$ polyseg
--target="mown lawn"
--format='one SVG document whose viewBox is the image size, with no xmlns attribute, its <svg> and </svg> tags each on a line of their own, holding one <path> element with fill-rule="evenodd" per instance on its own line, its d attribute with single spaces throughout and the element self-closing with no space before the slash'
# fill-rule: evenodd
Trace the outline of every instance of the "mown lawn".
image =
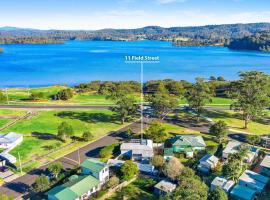
<svg viewBox="0 0 270 200">
<path fill-rule="evenodd" d="M 30 119 L 27 119 L 16 124 L 9 128 L 4 132 L 13 131 L 19 133 L 25 134 L 23 143 L 11 151 L 12 154 L 17 157 L 18 152 L 20 152 L 23 162 L 24 162 L 45 154 L 52 150 L 68 144 L 72 141 L 71 140 L 64 143 L 59 141 L 56 137 L 59 124 L 64 121 L 68 123 L 73 127 L 75 136 L 80 137 L 84 131 L 90 131 L 94 135 L 94 139 L 101 137 L 110 132 L 118 129 L 123 126 L 119 122 L 116 115 L 112 111 L 106 110 L 80 110 L 70 111 L 66 110 L 62 111 L 50 110 L 48 111 L 39 111 L 38 115 Z"/>
<path fill-rule="evenodd" d="M 21 116 L 25 114 L 26 114 L 27 111 L 22 109 L 0 109 L 0 116 L 13 117 Z"/>
<path fill-rule="evenodd" d="M 251 121 L 248 126 L 248 129 L 244 129 L 244 120 L 241 119 L 241 117 L 240 113 L 228 110 L 229 111 L 206 111 L 203 115 L 212 119 L 215 121 L 223 120 L 224 121 L 228 124 L 229 128 L 236 130 L 245 132 L 253 134 L 258 134 L 260 135 L 265 134 L 269 134 L 270 126 L 270 122 L 269 124 L 270 117 L 269 115 L 264 117 L 264 119 L 267 121 L 260 120 L 255 121 Z"/>
<path fill-rule="evenodd" d="M 69 100 L 70 102 L 86 104 L 93 105 L 113 105 L 113 101 L 107 98 L 107 96 L 105 95 L 91 94 L 93 95 L 85 94 L 75 95 L 71 100 Z"/>
<path fill-rule="evenodd" d="M 127 186 L 123 188 L 119 191 L 109 198 L 107 199 L 110 200 L 120 200 L 124 199 L 131 200 L 154 200 L 158 199 L 158 196 L 155 195 L 153 191 L 153 186 L 154 186 L 156 182 L 154 180 L 140 177 L 131 183 Z"/>
<path fill-rule="evenodd" d="M 64 121 L 73 126 L 74 132 L 76 136 L 80 136 L 85 130 L 91 131 L 95 135 L 99 135 L 116 128 L 120 125 L 117 117 L 113 111 L 107 110 L 75 110 L 71 111 L 67 110 L 60 111 L 52 110 L 47 111 L 39 111 L 37 115 L 30 119 L 25 120 L 16 124 L 8 129 L 8 131 L 12 131 L 25 134 L 49 134 L 56 135 L 58 126 Z"/>
<path fill-rule="evenodd" d="M 55 94 L 62 89 L 67 88 L 64 86 L 52 86 L 50 87 L 38 88 L 34 88 L 26 89 L 22 88 L 16 89 L 18 88 L 12 89 L 8 89 L 8 94 L 10 102 L 11 101 L 21 101 L 26 100 L 28 99 L 30 94 L 32 93 L 36 93 L 41 92 L 45 93 L 45 94 L 48 99 L 51 95 Z"/>
<path fill-rule="evenodd" d="M 50 97 L 66 87 L 64 86 L 52 86 L 50 87 L 39 88 L 23 89 L 9 89 L 8 92 L 9 96 L 9 100 L 13 103 L 27 104 L 31 103 L 42 104 L 46 103 L 47 104 L 71 104 L 92 105 L 112 105 L 113 103 L 110 99 L 106 99 L 107 95 L 104 95 L 92 93 L 85 93 L 75 94 L 74 97 L 67 101 L 54 101 L 50 99 Z M 207 105 L 230 105 L 232 102 L 232 100 L 227 98 L 213 97 L 211 102 L 207 103 Z M 37 101 L 33 102 L 29 101 L 29 95 L 32 93 L 39 93 L 37 92 L 42 92 L 46 94 L 46 99 L 41 101 Z M 140 93 L 130 95 L 135 98 L 137 102 L 140 102 Z M 187 104 L 187 100 L 182 98 L 179 102 L 181 104 Z"/>
<path fill-rule="evenodd" d="M 228 98 L 214 97 L 212 97 L 211 100 L 211 102 L 207 102 L 206 105 L 230 105 L 232 102 L 232 100 Z M 188 104 L 187 100 L 185 99 L 181 99 L 180 102 L 180 104 Z"/>
<path fill-rule="evenodd" d="M 165 126 L 163 127 L 165 127 L 167 132 L 171 135 L 182 134 L 199 134 L 199 132 L 194 130 L 183 127 L 176 125 L 167 123 L 163 125 Z"/>
<path fill-rule="evenodd" d="M 0 119 L 0 128 L 11 121 L 11 119 Z"/>
</svg>

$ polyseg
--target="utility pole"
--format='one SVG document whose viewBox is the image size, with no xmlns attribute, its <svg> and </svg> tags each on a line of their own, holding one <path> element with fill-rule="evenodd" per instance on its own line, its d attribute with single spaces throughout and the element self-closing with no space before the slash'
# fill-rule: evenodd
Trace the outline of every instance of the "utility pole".
<svg viewBox="0 0 270 200">
<path fill-rule="evenodd" d="M 18 152 L 19 163 L 20 167 L 20 172 L 22 176 L 22 167 L 21 162 L 20 153 Z"/>
</svg>

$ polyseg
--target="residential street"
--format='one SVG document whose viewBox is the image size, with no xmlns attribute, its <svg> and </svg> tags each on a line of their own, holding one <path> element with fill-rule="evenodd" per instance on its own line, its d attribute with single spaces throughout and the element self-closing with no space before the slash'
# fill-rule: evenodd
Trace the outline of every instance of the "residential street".
<svg viewBox="0 0 270 200">
<path fill-rule="evenodd" d="M 42 173 L 47 167 L 46 165 L 39 168 L 40 169 L 33 170 L 26 174 L 0 187 L 0 194 L 5 194 L 9 196 L 13 196 L 15 198 L 19 199 L 26 195 L 29 190 L 31 185 L 35 182 L 36 177 Z M 80 160 L 81 162 L 88 157 L 96 157 L 99 151 L 102 147 L 107 146 L 114 143 L 118 140 L 122 140 L 121 133 L 125 131 L 129 128 L 132 128 L 133 131 L 136 132 L 140 130 L 140 122 L 135 122 L 135 123 L 120 129 L 118 131 L 108 134 L 110 135 L 105 136 L 100 139 L 81 148 L 79 152 L 80 156 Z M 62 161 L 64 169 L 70 169 L 75 167 L 78 163 L 78 151 L 76 150 L 61 158 L 57 159 L 57 161 Z"/>
</svg>

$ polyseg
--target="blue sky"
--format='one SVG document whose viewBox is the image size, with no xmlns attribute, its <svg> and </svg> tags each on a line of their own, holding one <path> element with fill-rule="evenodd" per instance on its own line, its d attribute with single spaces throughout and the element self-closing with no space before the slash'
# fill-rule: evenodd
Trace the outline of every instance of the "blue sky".
<svg viewBox="0 0 270 200">
<path fill-rule="evenodd" d="M 151 25 L 156 25 L 165 27 L 201 25 L 212 24 L 245 23 L 258 22 L 270 22 L 270 0 L 2 0 L 0 4 L 0 26 L 10 26 L 45 29 L 83 29 L 90 30 L 106 28 L 136 28 Z"/>
</svg>

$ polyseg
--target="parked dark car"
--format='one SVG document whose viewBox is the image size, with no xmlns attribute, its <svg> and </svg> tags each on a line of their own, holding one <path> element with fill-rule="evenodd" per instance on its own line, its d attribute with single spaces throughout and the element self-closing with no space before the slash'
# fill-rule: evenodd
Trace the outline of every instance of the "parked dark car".
<svg viewBox="0 0 270 200">
<path fill-rule="evenodd" d="M 8 167 L 4 166 L 3 166 L 1 167 L 0 168 L 0 172 L 4 172 L 8 171 Z"/>
</svg>

